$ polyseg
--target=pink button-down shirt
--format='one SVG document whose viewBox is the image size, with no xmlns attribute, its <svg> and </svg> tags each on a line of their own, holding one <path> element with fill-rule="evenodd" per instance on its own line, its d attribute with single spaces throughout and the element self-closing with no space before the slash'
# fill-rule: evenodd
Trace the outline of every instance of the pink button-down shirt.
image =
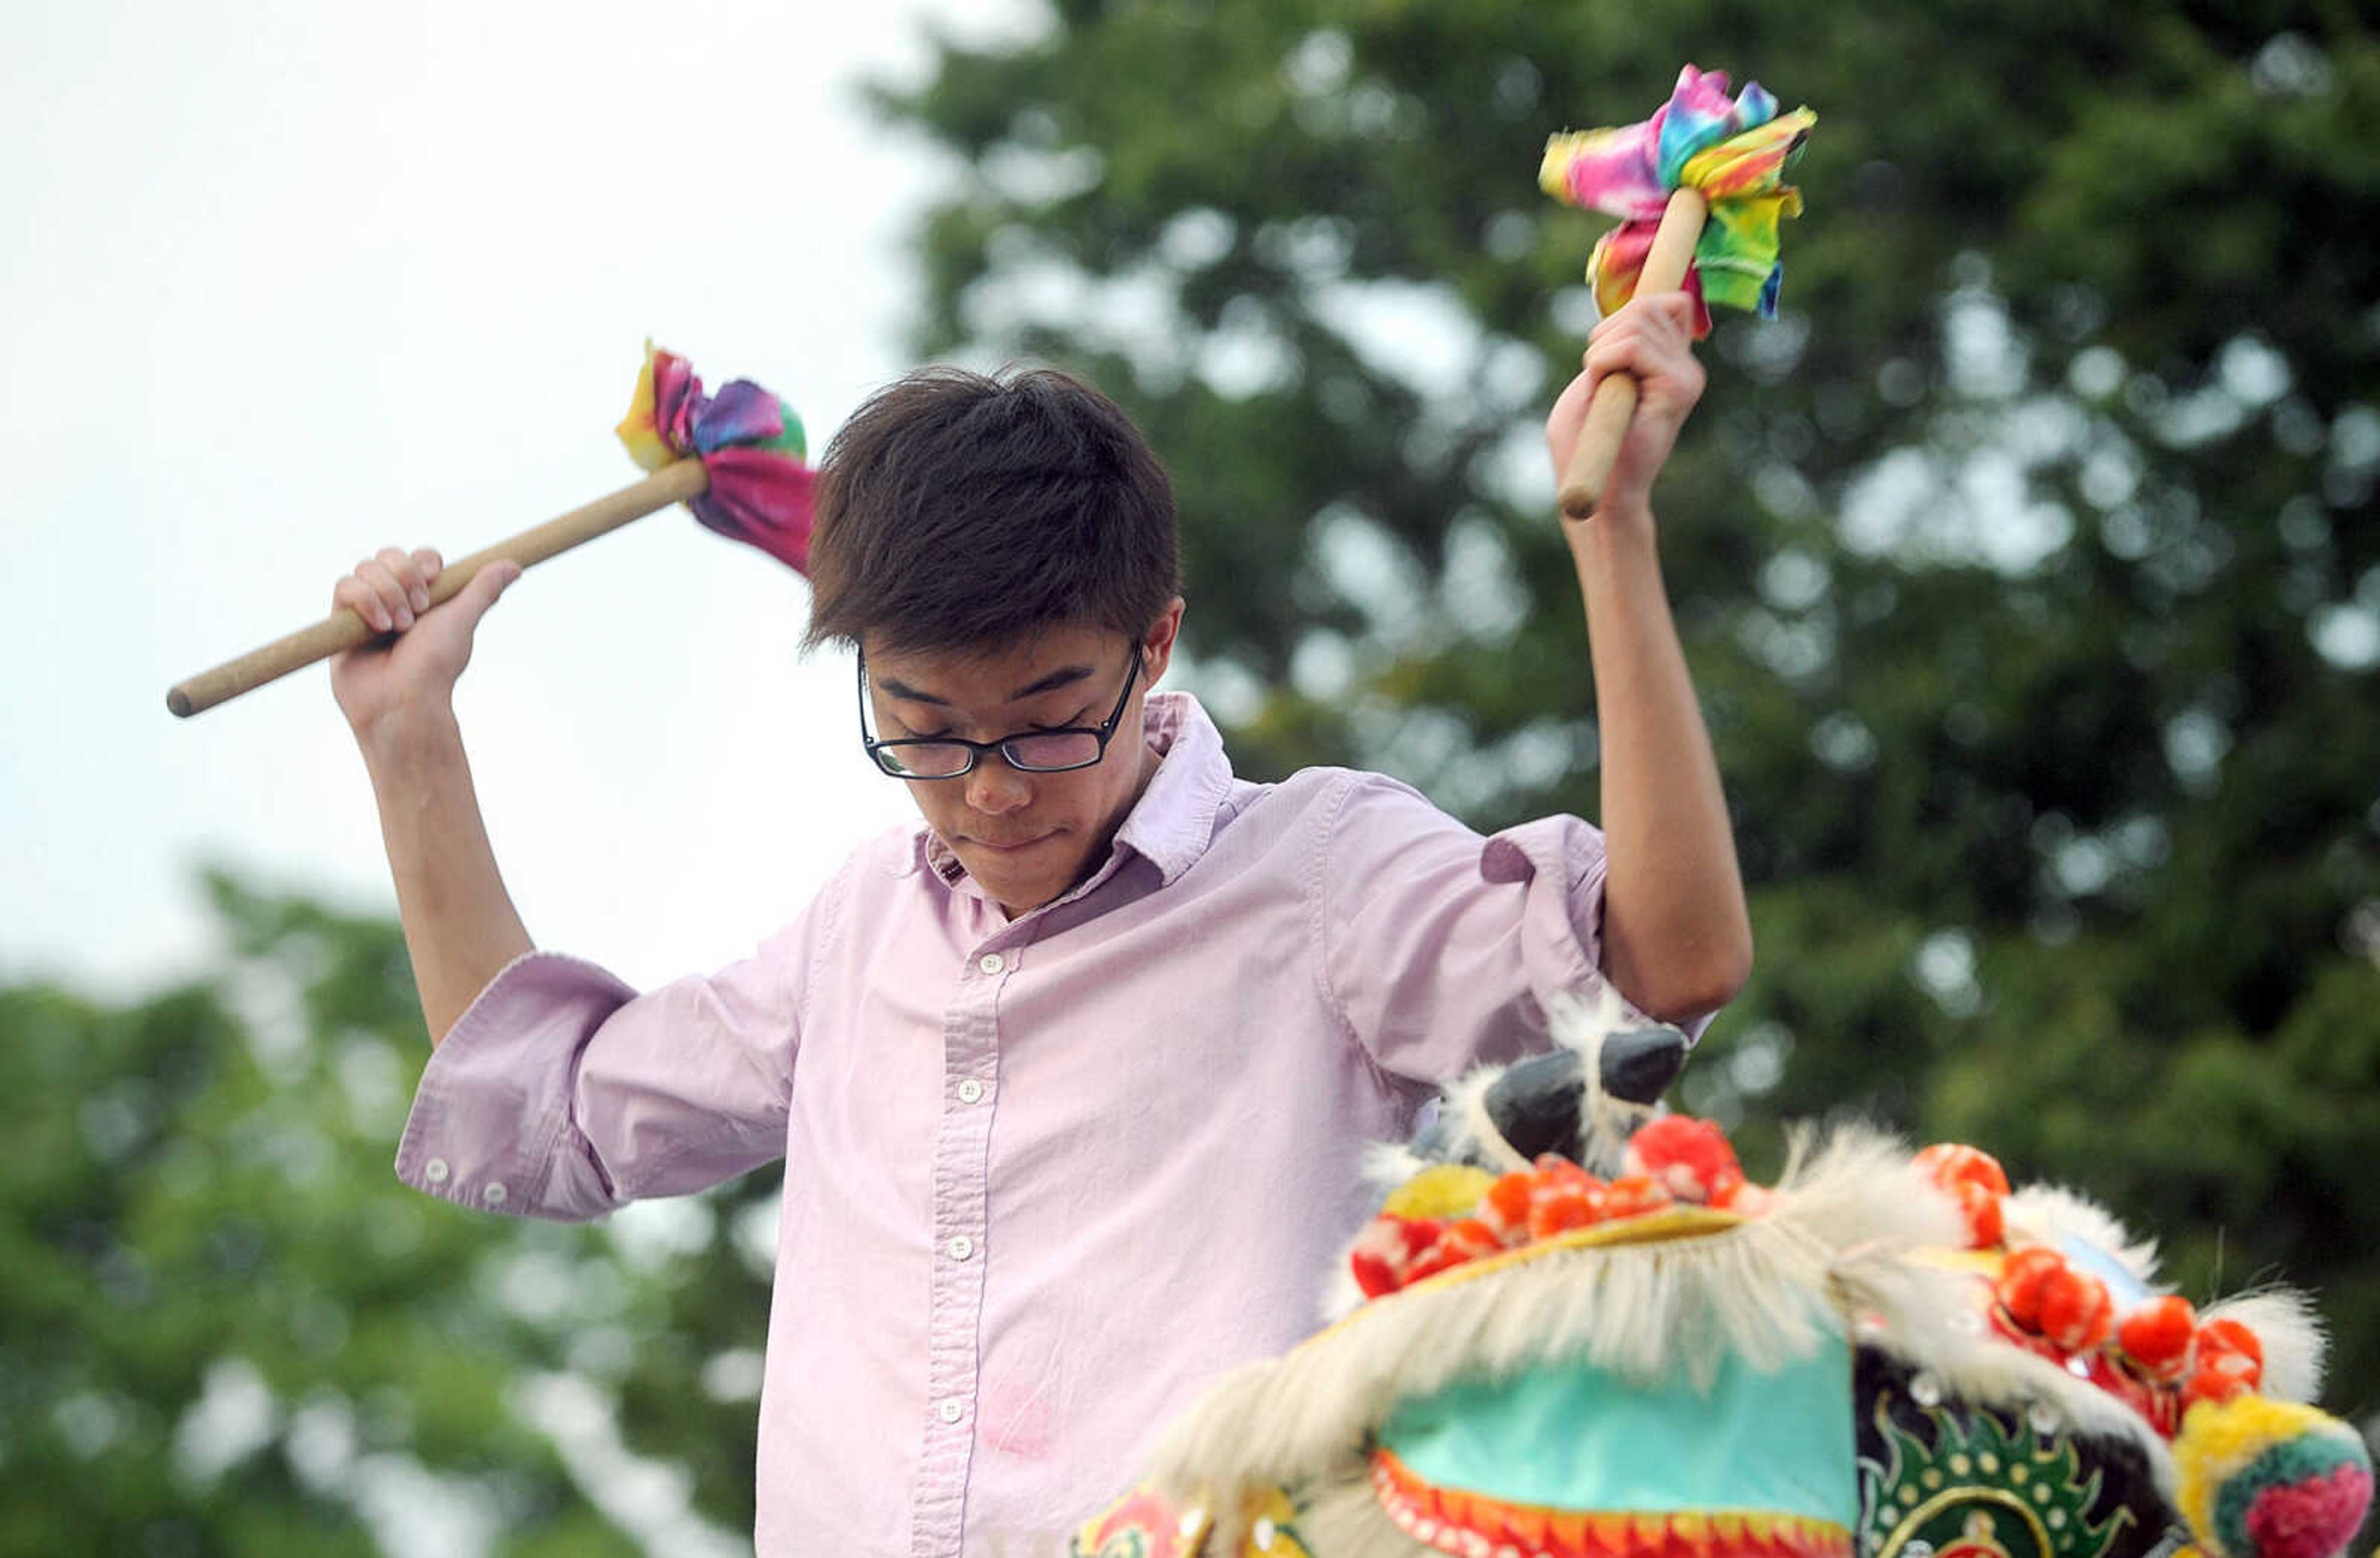
<svg viewBox="0 0 2380 1558">
<path fill-rule="evenodd" d="M 798 919 L 744 963 L 639 995 L 595 966 L 540 951 L 504 969 L 431 1055 L 397 1155 L 404 1182 L 438 1198 L 513 1214 L 589 1219 L 637 1198 L 692 1193 L 782 1156 L 787 1160 L 759 1420 L 756 1544 L 764 1555 L 1042 1552 L 1129 1483 L 1151 1436 L 1222 1369 L 1289 1347 L 1311 1329 L 1332 1260 L 1373 1203 L 1357 1172 L 1366 1142 L 1401 1135 L 1435 1085 L 1543 1042 L 1542 994 L 1595 981 L 1604 863 L 1600 834 L 1577 818 L 1554 817 L 1483 839 L 1390 779 L 1320 769 L 1267 786 L 1233 778 L 1214 725 L 1182 694 L 1149 697 L 1146 736 L 1165 758 L 1095 875 L 1060 900 L 1011 922 L 921 826 L 862 846 Z"/>
</svg>

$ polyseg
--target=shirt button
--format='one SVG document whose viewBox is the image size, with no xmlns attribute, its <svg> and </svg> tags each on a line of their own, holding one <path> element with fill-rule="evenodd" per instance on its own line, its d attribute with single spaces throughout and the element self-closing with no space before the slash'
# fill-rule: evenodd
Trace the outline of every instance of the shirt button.
<svg viewBox="0 0 2380 1558">
<path fill-rule="evenodd" d="M 937 1415 L 944 1424 L 956 1424 L 963 1415 L 964 1409 L 962 1403 L 954 1398 L 942 1400 L 937 1407 Z"/>
<path fill-rule="evenodd" d="M 986 1090 L 983 1083 L 977 1078 L 969 1077 L 959 1081 L 956 1089 L 956 1096 L 962 1103 L 974 1104 L 982 1101 Z"/>
<path fill-rule="evenodd" d="M 435 1185 L 444 1184 L 450 1177 L 450 1165 L 442 1158 L 433 1157 L 428 1161 L 423 1169 L 424 1178 L 430 1183 Z"/>
<path fill-rule="evenodd" d="M 500 1182 L 493 1182 L 486 1186 L 482 1192 L 482 1199 L 489 1206 L 499 1206 L 504 1203 L 507 1198 L 506 1187 Z"/>
<path fill-rule="evenodd" d="M 1005 966 L 1004 958 L 998 953 L 986 953 L 978 961 L 978 968 L 985 975 L 996 975 L 1002 972 Z"/>
<path fill-rule="evenodd" d="M 959 1235 L 949 1239 L 946 1245 L 947 1251 L 951 1258 L 956 1260 L 964 1261 L 971 1258 L 975 1248 L 974 1241 L 968 1235 Z"/>
</svg>

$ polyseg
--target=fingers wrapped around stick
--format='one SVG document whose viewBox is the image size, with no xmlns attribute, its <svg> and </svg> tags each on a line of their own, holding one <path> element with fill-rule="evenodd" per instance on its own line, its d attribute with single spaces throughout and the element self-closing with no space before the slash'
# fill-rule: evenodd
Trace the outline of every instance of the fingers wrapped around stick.
<svg viewBox="0 0 2380 1558">
<path fill-rule="evenodd" d="M 1636 408 L 1639 387 L 1636 378 L 1623 370 L 1597 382 L 1585 426 L 1563 471 L 1559 499 L 1565 517 L 1582 520 L 1593 516 L 1619 456 Z M 1709 208 L 1698 190 L 1682 188 L 1671 196 L 1637 286 L 1638 298 L 1676 291 L 1682 286 Z"/>
<path fill-rule="evenodd" d="M 408 553 L 387 547 L 361 563 L 334 588 L 333 608 L 351 610 L 375 630 L 383 633 L 409 628 L 417 616 L 431 608 L 432 589 L 443 568 L 439 553 L 426 548 Z"/>
</svg>

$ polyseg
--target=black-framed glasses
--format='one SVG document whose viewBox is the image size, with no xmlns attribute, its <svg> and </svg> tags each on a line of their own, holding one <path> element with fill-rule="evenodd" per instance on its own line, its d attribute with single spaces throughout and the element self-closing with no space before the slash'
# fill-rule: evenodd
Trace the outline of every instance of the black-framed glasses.
<svg viewBox="0 0 2380 1558">
<path fill-rule="evenodd" d="M 949 779 L 969 774 L 985 754 L 997 752 L 1011 768 L 1026 773 L 1059 773 L 1086 768 L 1099 762 L 1123 716 L 1144 661 L 1141 647 L 1135 642 L 1126 681 L 1111 713 L 1098 726 L 1071 726 L 1021 731 L 984 743 L 951 736 L 880 740 L 869 732 L 864 652 L 857 660 L 862 743 L 868 755 L 883 773 L 905 779 Z"/>
</svg>

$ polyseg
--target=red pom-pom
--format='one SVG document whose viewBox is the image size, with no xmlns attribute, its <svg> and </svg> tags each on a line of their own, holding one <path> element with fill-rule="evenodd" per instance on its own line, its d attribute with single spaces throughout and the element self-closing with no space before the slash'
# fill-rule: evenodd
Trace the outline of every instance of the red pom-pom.
<svg viewBox="0 0 2380 1558">
<path fill-rule="evenodd" d="M 1467 1218 L 1450 1223 L 1438 1230 L 1435 1239 L 1411 1261 L 1402 1275 L 1406 1286 L 1503 1248 L 1497 1233 L 1480 1219 Z"/>
<path fill-rule="evenodd" d="M 1458 1250 L 1442 1243 L 1434 1245 L 1416 1259 L 1403 1275 L 1403 1285 L 1411 1285 L 1463 1263 L 1463 1258 Z"/>
<path fill-rule="evenodd" d="M 2197 1330 L 2192 1372 L 2184 1394 L 2190 1401 L 2223 1402 L 2257 1390 L 2261 1385 L 2264 1357 L 2261 1341 L 2242 1321 L 2223 1317 L 2207 1322 Z"/>
<path fill-rule="evenodd" d="M 1994 1287 L 2000 1307 L 2020 1328 L 2037 1334 L 2041 1330 L 2042 1289 L 2049 1277 L 2067 1269 L 2063 1256 L 2045 1247 L 2032 1246 L 2010 1252 L 2004 1261 Z"/>
<path fill-rule="evenodd" d="M 1646 1175 L 1658 1181 L 1676 1199 L 1705 1205 L 1722 1203 L 1744 1179 L 1735 1151 L 1719 1127 L 1709 1121 L 1674 1114 L 1652 1120 L 1633 1133 L 1626 1150 L 1624 1167 L 1630 1175 Z"/>
<path fill-rule="evenodd" d="M 2002 1312 L 2019 1333 L 2013 1340 L 2037 1337 L 2057 1354 L 2072 1355 L 2089 1351 L 2105 1342 L 2113 1330 L 2113 1304 L 2102 1281 L 2072 1268 L 2058 1252 L 2037 1245 L 2010 1253 L 1994 1287 Z"/>
<path fill-rule="evenodd" d="M 2260 1382 L 2265 1357 L 2260 1337 L 2241 1321 L 2226 1317 L 2210 1320 L 2198 1329 L 2196 1339 L 2200 1363 L 2203 1368 L 2212 1357 L 2223 1359 L 2228 1371 L 2242 1374 Z"/>
<path fill-rule="evenodd" d="M 2131 1407 L 2160 1435 L 2169 1440 L 2178 1430 L 2182 1403 L 2174 1389 L 2150 1381 L 2128 1357 L 2104 1348 L 2090 1355 L 2085 1365 L 2089 1381 L 2099 1389 Z"/>
<path fill-rule="evenodd" d="M 2118 1345 L 2148 1378 L 2162 1382 L 2177 1382 L 2189 1371 L 2191 1348 L 2196 1332 L 2196 1313 L 2187 1300 L 2175 1294 L 2149 1299 L 2126 1315 L 2116 1330 Z"/>
<path fill-rule="evenodd" d="M 1358 1237 L 1349 1255 L 1351 1274 L 1366 1297 L 1377 1297 L 1398 1289 L 1411 1280 L 1414 1264 L 1437 1242 L 1441 1230 L 1436 1220 L 1402 1218 L 1390 1213 L 1378 1214 Z"/>
<path fill-rule="evenodd" d="M 2041 1291 L 2039 1331 L 2044 1338 L 2067 1355 L 2081 1354 L 2095 1348 L 2107 1340 L 2113 1330 L 2113 1304 L 2104 1283 L 2095 1277 L 2070 1267 L 2044 1281 Z"/>
<path fill-rule="evenodd" d="M 1392 1264 L 1378 1254 L 1359 1248 L 1351 1252 L 1349 1259 L 1351 1273 L 1360 1292 L 1367 1298 L 1376 1298 L 1396 1290 L 1399 1281 Z"/>
</svg>

